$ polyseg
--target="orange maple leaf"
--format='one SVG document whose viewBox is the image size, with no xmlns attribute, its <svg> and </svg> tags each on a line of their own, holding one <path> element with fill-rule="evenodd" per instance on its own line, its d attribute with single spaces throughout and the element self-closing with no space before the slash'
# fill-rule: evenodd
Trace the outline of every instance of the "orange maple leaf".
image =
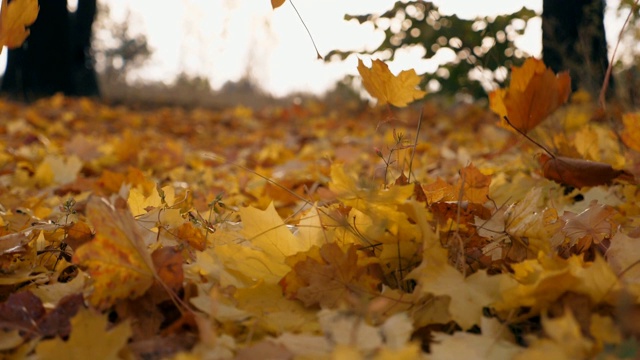
<svg viewBox="0 0 640 360">
<path fill-rule="evenodd" d="M 432 203 L 443 201 L 468 201 L 472 203 L 477 203 L 481 204 L 487 201 L 487 197 L 491 180 L 491 176 L 482 174 L 472 163 L 460 170 L 460 177 L 455 186 L 450 184 L 439 178 L 434 183 L 423 186 L 423 189 L 429 202 Z"/>
<path fill-rule="evenodd" d="M 509 128 L 504 120 L 504 116 L 508 117 L 513 126 L 525 133 L 534 128 L 559 107 L 567 101 L 571 91 L 571 80 L 567 71 L 555 75 L 552 70 L 548 69 L 542 61 L 534 58 L 528 58 L 522 66 L 512 68 L 511 82 L 508 89 L 499 89 L 489 93 L 490 108 L 501 117 L 501 126 Z"/>
<path fill-rule="evenodd" d="M 293 269 L 279 282 L 287 297 L 299 299 L 307 306 L 318 304 L 323 308 L 333 308 L 354 293 L 360 295 L 368 293 L 378 293 L 377 288 L 380 280 L 371 274 L 371 262 L 366 259 L 359 259 L 355 244 L 350 244 L 346 250 L 341 249 L 337 243 L 327 243 L 318 250 L 315 246 L 307 252 L 308 256 L 301 254 L 294 255 L 292 258 L 298 261 L 291 265 Z"/>
<path fill-rule="evenodd" d="M 624 126 L 624 130 L 621 134 L 621 138 L 624 144 L 631 149 L 640 152 L 640 113 L 628 113 L 624 114 L 622 118 Z"/>
<path fill-rule="evenodd" d="M 358 71 L 362 77 L 364 86 L 371 96 L 375 97 L 378 101 L 379 106 L 389 103 L 397 107 L 404 107 L 414 100 L 422 98 L 427 92 L 417 89 L 417 87 L 421 81 L 421 77 L 416 74 L 415 70 L 405 70 L 401 72 L 396 76 L 392 74 L 387 65 L 382 60 L 373 60 L 371 68 L 366 67 L 360 58 L 358 61 Z"/>
<path fill-rule="evenodd" d="M 73 258 L 73 262 L 85 267 L 93 279 L 94 291 L 89 295 L 89 300 L 95 307 L 103 309 L 113 304 L 117 299 L 133 298 L 143 295 L 152 284 L 157 276 L 153 265 L 153 261 L 144 243 L 140 228 L 128 209 L 117 209 L 105 199 L 94 197 L 89 200 L 86 211 L 87 218 L 94 227 L 95 231 L 95 238 L 77 249 Z"/>
<path fill-rule="evenodd" d="M 2 12 L 0 16 L 0 45 L 12 48 L 16 48 L 21 46 L 28 36 L 30 32 L 26 27 L 32 24 L 36 19 L 39 11 L 38 0 L 15 0 L 8 4 L 6 0 L 2 0 Z"/>
</svg>

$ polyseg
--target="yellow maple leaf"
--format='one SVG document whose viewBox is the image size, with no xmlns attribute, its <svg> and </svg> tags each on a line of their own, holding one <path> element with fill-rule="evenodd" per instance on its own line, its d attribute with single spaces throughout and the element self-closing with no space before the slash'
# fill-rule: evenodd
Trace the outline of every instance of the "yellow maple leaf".
<svg viewBox="0 0 640 360">
<path fill-rule="evenodd" d="M 413 101 L 422 98 L 427 92 L 417 89 L 417 87 L 421 81 L 421 77 L 417 75 L 414 69 L 401 71 L 397 76 L 393 75 L 386 64 L 380 60 L 373 60 L 371 68 L 366 67 L 363 62 L 359 59 L 357 68 L 363 80 L 363 85 L 370 95 L 377 99 L 380 106 L 389 103 L 397 107 L 404 107 Z"/>
<path fill-rule="evenodd" d="M 412 271 L 408 276 L 418 281 L 420 291 L 425 294 L 446 295 L 451 298 L 449 309 L 453 320 L 466 330 L 479 323 L 482 316 L 482 308 L 500 300 L 501 288 L 505 287 L 511 280 L 504 274 L 489 276 L 484 269 L 466 277 L 450 265 L 439 265 L 435 266 L 425 260 L 422 265 Z"/>
<path fill-rule="evenodd" d="M 591 353 L 594 343 L 583 335 L 579 324 L 569 309 L 566 309 L 564 315 L 553 319 L 544 314 L 541 320 L 543 329 L 548 338 L 537 339 L 526 349 L 514 358 L 520 360 L 537 359 L 574 359 L 591 358 Z"/>
<path fill-rule="evenodd" d="M 250 285 L 261 279 L 270 284 L 275 283 L 291 269 L 285 263 L 285 258 L 298 252 L 308 250 L 311 245 L 303 239 L 295 237 L 288 228 L 271 203 L 264 211 L 251 207 L 241 208 L 239 212 L 243 227 L 241 231 L 219 231 L 213 234 L 211 242 L 217 244 L 213 251 L 224 263 L 226 268 L 234 272 L 244 282 Z"/>
<path fill-rule="evenodd" d="M 96 308 L 106 308 L 113 304 L 116 300 L 140 296 L 151 286 L 156 275 L 151 257 L 143 241 L 143 236 L 138 224 L 127 209 L 117 209 L 105 199 L 94 197 L 89 200 L 86 211 L 87 217 L 95 229 L 95 238 L 77 249 L 73 258 L 74 262 L 85 267 L 93 280 L 94 290 L 89 296 L 89 300 Z"/>
<path fill-rule="evenodd" d="M 533 314 L 547 307 L 565 293 L 570 291 L 587 295 L 596 303 L 610 301 L 620 287 L 619 282 L 616 275 L 600 255 L 592 262 L 586 262 L 579 256 L 575 255 L 567 259 L 556 257 L 549 257 L 541 251 L 537 259 L 527 260 L 512 265 L 514 272 L 513 277 L 518 283 L 517 285 L 506 289 L 502 292 L 502 300 L 495 304 L 496 309 L 501 310 L 523 307 L 530 307 Z"/>
<path fill-rule="evenodd" d="M 554 111 L 568 100 L 571 90 L 571 81 L 568 73 L 564 72 L 557 75 L 547 68 L 542 61 L 534 58 L 528 58 L 522 66 L 512 68 L 511 81 L 508 89 L 499 89 L 489 94 L 490 108 L 500 116 L 502 126 L 509 128 L 503 118 L 507 116 L 514 127 L 526 133 L 535 127 Z"/>
<path fill-rule="evenodd" d="M 101 359 L 120 359 L 118 354 L 126 345 L 132 334 L 131 327 L 128 322 L 122 323 L 107 331 L 108 322 L 107 315 L 102 315 L 91 310 L 81 309 L 71 320 L 71 332 L 68 340 L 65 341 L 59 338 L 40 342 L 36 348 L 36 354 L 38 359 L 47 360 L 64 359 L 75 360 L 81 360 L 95 358 L 97 356 Z"/>
<path fill-rule="evenodd" d="M 2 12 L 0 16 L 0 46 L 6 46 L 10 48 L 16 48 L 22 45 L 28 36 L 30 31 L 26 27 L 32 24 L 36 19 L 38 14 L 39 8 L 37 0 L 14 0 L 7 5 L 7 0 L 2 0 Z"/>
</svg>

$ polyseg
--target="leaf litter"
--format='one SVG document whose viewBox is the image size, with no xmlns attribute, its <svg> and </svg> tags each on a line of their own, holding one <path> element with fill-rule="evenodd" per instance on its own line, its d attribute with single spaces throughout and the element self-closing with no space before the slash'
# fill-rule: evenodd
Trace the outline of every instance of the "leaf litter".
<svg viewBox="0 0 640 360">
<path fill-rule="evenodd" d="M 538 358 L 633 357 L 638 354 L 640 329 L 631 319 L 640 313 L 639 197 L 635 175 L 640 173 L 636 114 L 628 114 L 613 123 L 590 123 L 585 100 L 568 100 L 565 75 L 556 76 L 534 59 L 515 72 L 512 87 L 491 95 L 493 114 L 480 105 L 460 103 L 446 108 L 432 99 L 392 110 L 422 96 L 414 81 L 397 81 L 383 62 L 365 71 L 384 108 L 345 103 L 334 105 L 309 100 L 301 105 L 254 110 L 240 106 L 219 110 L 165 108 L 144 111 L 110 106 L 91 100 L 57 96 L 25 106 L 0 99 L 0 333 L 0 350 L 6 358 L 81 358 L 99 353 L 104 358 L 174 358 L 178 359 L 273 358 Z M 561 177 L 549 175 L 549 161 L 562 162 L 566 159 L 607 165 L 605 179 L 564 166 Z M 536 110 L 517 106 L 547 88 L 553 89 Z M 522 138 L 524 134 L 544 146 L 544 150 Z M 505 129 L 504 116 L 511 117 L 511 131 Z M 540 154 L 553 159 L 539 165 Z"/>
</svg>

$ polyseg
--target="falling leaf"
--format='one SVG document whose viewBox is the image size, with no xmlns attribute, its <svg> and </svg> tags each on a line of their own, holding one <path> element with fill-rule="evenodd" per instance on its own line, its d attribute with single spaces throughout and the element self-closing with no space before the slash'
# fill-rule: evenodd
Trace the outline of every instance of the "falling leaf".
<svg viewBox="0 0 640 360">
<path fill-rule="evenodd" d="M 122 323 L 107 331 L 108 322 L 107 315 L 103 315 L 89 310 L 81 310 L 76 316 L 71 319 L 71 333 L 68 340 L 65 341 L 59 338 L 43 341 L 38 344 L 35 351 L 38 359 L 48 360 L 61 359 L 82 360 L 96 357 L 98 354 L 101 359 L 120 359 L 118 353 L 123 349 L 131 335 L 131 329 L 128 322 Z"/>
<path fill-rule="evenodd" d="M 272 8 L 275 9 L 281 6 L 285 3 L 286 0 L 271 0 Z"/>
<path fill-rule="evenodd" d="M 371 96 L 377 99 L 379 105 L 384 105 L 388 103 L 398 107 L 404 107 L 414 100 L 420 99 L 427 93 L 417 88 L 421 81 L 421 77 L 416 74 L 415 70 L 405 70 L 401 72 L 396 76 L 392 74 L 387 65 L 382 60 L 373 60 L 371 68 L 366 67 L 360 58 L 358 61 L 358 71 L 362 77 L 364 86 Z"/>
<path fill-rule="evenodd" d="M 103 198 L 93 197 L 88 202 L 86 212 L 88 220 L 95 227 L 95 238 L 77 249 L 73 258 L 74 262 L 86 268 L 94 283 L 94 290 L 89 297 L 89 301 L 98 308 L 106 308 L 120 299 L 133 298 L 143 295 L 153 282 L 155 272 L 152 259 L 144 243 L 141 229 L 129 211 L 125 209 L 117 209 Z"/>
<path fill-rule="evenodd" d="M 635 183 L 635 178 L 632 174 L 625 170 L 614 169 L 611 165 L 604 163 L 572 158 L 557 156 L 553 158 L 545 154 L 539 154 L 538 160 L 543 170 L 544 177 L 559 183 L 579 188 L 590 186 L 609 185 L 615 181 L 625 181 Z"/>
<path fill-rule="evenodd" d="M 27 27 L 35 22 L 39 11 L 38 0 L 14 0 L 7 4 L 7 0 L 2 0 L 2 11 L 0 17 L 0 44 L 11 49 L 16 48 L 21 46 L 28 36 L 30 31 Z"/>
<path fill-rule="evenodd" d="M 571 89 L 571 81 L 569 75 L 566 71 L 555 76 L 552 70 L 548 69 L 542 61 L 534 58 L 528 58 L 521 67 L 513 67 L 509 88 L 496 90 L 489 95 L 491 109 L 500 116 L 504 127 L 508 127 L 502 118 L 507 115 L 510 121 L 516 128 L 525 133 L 534 128 L 568 100 Z"/>
</svg>

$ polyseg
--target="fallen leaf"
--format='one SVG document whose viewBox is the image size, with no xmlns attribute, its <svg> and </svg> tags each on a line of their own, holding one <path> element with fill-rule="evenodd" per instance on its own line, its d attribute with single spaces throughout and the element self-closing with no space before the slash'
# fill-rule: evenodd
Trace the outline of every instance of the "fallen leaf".
<svg viewBox="0 0 640 360">
<path fill-rule="evenodd" d="M 71 332 L 68 340 L 65 341 L 59 338 L 43 341 L 38 344 L 35 350 L 36 355 L 38 359 L 47 360 L 61 359 L 82 360 L 93 358 L 97 355 L 102 359 L 120 359 L 118 353 L 123 349 L 131 335 L 131 329 L 128 322 L 122 323 L 107 331 L 108 320 L 106 315 L 102 315 L 93 311 L 84 309 L 79 311 L 77 315 L 71 319 Z"/>
<path fill-rule="evenodd" d="M 610 206 L 597 203 L 594 199 L 587 209 L 580 213 L 576 214 L 569 212 L 565 212 L 561 218 L 565 223 L 561 231 L 571 239 L 571 247 L 580 241 L 582 247 L 586 249 L 593 243 L 598 244 L 606 238 L 610 238 L 614 229 L 614 223 L 612 218 L 616 211 Z"/>
<path fill-rule="evenodd" d="M 544 177 L 555 182 L 579 188 L 603 185 L 609 185 L 615 181 L 625 181 L 635 183 L 635 177 L 630 173 L 625 170 L 614 169 L 611 165 L 604 163 L 572 158 L 557 156 L 553 158 L 544 153 L 539 155 L 538 160 L 542 168 Z"/>
<path fill-rule="evenodd" d="M 621 132 L 621 138 L 625 145 L 631 149 L 640 152 L 640 113 L 627 113 L 623 115 L 622 119 L 624 127 L 624 131 Z"/>
<path fill-rule="evenodd" d="M 74 253 L 73 262 L 85 267 L 93 280 L 94 290 L 89 296 L 89 300 L 94 307 L 101 308 L 106 308 L 121 299 L 134 298 L 143 294 L 153 283 L 155 272 L 152 259 L 144 243 L 140 227 L 127 209 L 117 209 L 104 198 L 94 197 L 89 200 L 86 210 L 86 216 L 95 229 L 95 235 L 94 239 L 78 248 Z"/>
<path fill-rule="evenodd" d="M 427 93 L 417 88 L 421 81 L 421 77 L 416 74 L 415 70 L 405 70 L 401 72 L 396 76 L 392 74 L 387 65 L 382 60 L 373 60 L 371 68 L 366 67 L 360 58 L 358 61 L 358 71 L 363 80 L 363 85 L 370 95 L 378 100 L 378 105 L 384 105 L 388 103 L 398 107 L 404 107 L 413 101 L 421 98 Z"/>
<path fill-rule="evenodd" d="M 373 295 L 377 293 L 380 280 L 370 274 L 369 263 L 360 261 L 355 245 L 351 244 L 343 251 L 337 243 L 329 243 L 322 246 L 315 255 L 313 249 L 309 257 L 299 255 L 295 257 L 297 261 L 291 265 L 292 269 L 280 282 L 286 295 L 291 298 L 299 299 L 307 306 L 317 304 L 324 308 L 334 308 L 354 294 L 358 296 Z"/>
</svg>

